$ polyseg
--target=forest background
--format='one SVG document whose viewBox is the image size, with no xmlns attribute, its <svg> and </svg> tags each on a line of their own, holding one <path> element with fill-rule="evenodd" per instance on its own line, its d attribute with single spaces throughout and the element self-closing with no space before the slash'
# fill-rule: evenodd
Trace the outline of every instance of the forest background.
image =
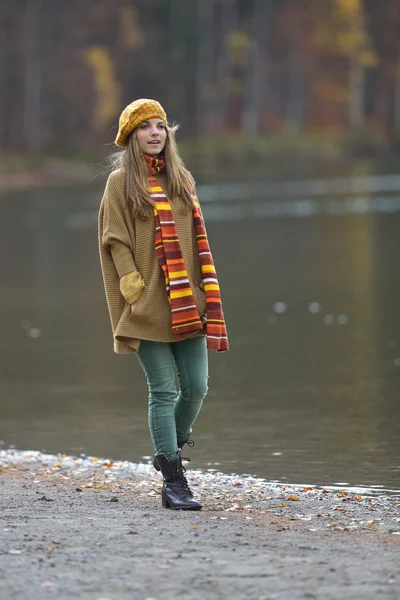
<svg viewBox="0 0 400 600">
<path fill-rule="evenodd" d="M 179 137 L 184 155 L 191 162 L 207 159 L 257 161 L 278 153 L 378 155 L 396 152 L 400 147 L 400 7 L 397 0 L 86 0 L 3 0 L 0 5 L 0 156 L 3 170 L 47 157 L 61 157 L 81 161 L 104 158 L 115 137 L 119 114 L 126 104 L 138 97 L 156 98 L 164 105 L 171 121 L 179 122 L 182 127 Z"/>
</svg>

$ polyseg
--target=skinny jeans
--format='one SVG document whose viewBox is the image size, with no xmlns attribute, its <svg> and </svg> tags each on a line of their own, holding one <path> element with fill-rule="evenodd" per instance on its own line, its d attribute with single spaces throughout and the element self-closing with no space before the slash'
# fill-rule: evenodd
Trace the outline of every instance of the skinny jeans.
<svg viewBox="0 0 400 600">
<path fill-rule="evenodd" d="M 165 454 L 170 461 L 176 460 L 178 453 L 178 441 L 184 441 L 192 431 L 192 427 L 200 412 L 203 402 L 208 390 L 208 356 L 206 344 L 206 336 L 168 343 L 142 340 L 137 355 L 146 377 L 148 388 L 148 420 L 150 432 L 156 454 Z M 179 381 L 179 392 L 176 385 L 176 374 Z"/>
</svg>

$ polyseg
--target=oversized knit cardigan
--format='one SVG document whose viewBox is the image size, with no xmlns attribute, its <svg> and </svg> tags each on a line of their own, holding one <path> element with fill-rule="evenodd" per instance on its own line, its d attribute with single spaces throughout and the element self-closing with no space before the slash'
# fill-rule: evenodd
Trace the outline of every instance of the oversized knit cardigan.
<svg viewBox="0 0 400 600">
<path fill-rule="evenodd" d="M 155 227 L 153 214 L 145 220 L 133 217 L 131 200 L 126 198 L 123 171 L 119 169 L 110 174 L 105 189 L 99 212 L 98 230 L 100 259 L 107 301 L 114 339 L 114 351 L 119 354 L 138 352 L 141 340 L 168 342 L 178 341 L 172 332 L 171 308 L 167 297 L 164 276 L 155 253 Z M 206 312 L 206 300 L 202 285 L 202 276 L 194 227 L 192 211 L 183 211 L 181 198 L 169 198 L 178 234 L 183 257 L 192 290 L 200 316 L 204 316 Z M 124 292 L 124 281 L 136 281 L 136 292 L 133 297 L 131 291 Z M 167 195 L 165 175 L 157 175 L 156 179 Z M 138 295 L 139 296 L 132 312 L 129 302 Z M 186 338 L 204 335 L 205 331 L 188 334 Z"/>
</svg>

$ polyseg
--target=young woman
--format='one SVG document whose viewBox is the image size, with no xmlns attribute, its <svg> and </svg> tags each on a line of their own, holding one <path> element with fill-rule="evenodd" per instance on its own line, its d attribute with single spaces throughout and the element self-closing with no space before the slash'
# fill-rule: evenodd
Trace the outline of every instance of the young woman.
<svg viewBox="0 0 400 600">
<path fill-rule="evenodd" d="M 181 460 L 181 449 L 185 443 L 194 445 L 189 436 L 208 390 L 208 362 L 207 349 L 228 350 L 228 342 L 218 282 L 200 207 L 195 194 L 195 183 L 179 156 L 174 137 L 175 129 L 168 125 L 165 111 L 157 101 L 140 98 L 128 105 L 121 114 L 115 144 L 125 149 L 117 154 L 117 168 L 109 175 L 99 213 L 99 249 L 106 295 L 114 337 L 114 350 L 118 353 L 136 353 L 147 380 L 149 395 L 148 415 L 150 431 L 155 450 L 154 467 L 163 473 L 162 504 L 169 509 L 198 510 L 202 507 L 194 498 L 187 482 Z M 177 371 L 180 387 L 179 393 L 174 384 Z"/>
</svg>

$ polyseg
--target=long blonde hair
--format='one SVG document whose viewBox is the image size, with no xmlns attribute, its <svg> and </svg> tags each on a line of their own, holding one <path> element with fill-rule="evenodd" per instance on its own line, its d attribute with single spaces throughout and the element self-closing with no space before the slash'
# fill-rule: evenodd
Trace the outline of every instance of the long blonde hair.
<svg viewBox="0 0 400 600">
<path fill-rule="evenodd" d="M 148 218 L 153 212 L 154 203 L 150 195 L 148 179 L 149 175 L 148 167 L 138 142 L 135 128 L 128 136 L 125 149 L 115 153 L 109 158 L 114 169 L 122 168 L 124 172 L 126 197 L 132 201 L 133 207 L 133 215 L 143 219 Z M 183 210 L 187 213 L 193 206 L 193 194 L 195 194 L 195 183 L 191 174 L 185 167 L 178 150 L 175 139 L 175 135 L 178 125 L 170 126 L 166 124 L 166 130 L 167 134 L 165 147 L 163 151 L 166 163 L 167 189 L 167 195 L 171 198 L 180 197 Z"/>
</svg>

